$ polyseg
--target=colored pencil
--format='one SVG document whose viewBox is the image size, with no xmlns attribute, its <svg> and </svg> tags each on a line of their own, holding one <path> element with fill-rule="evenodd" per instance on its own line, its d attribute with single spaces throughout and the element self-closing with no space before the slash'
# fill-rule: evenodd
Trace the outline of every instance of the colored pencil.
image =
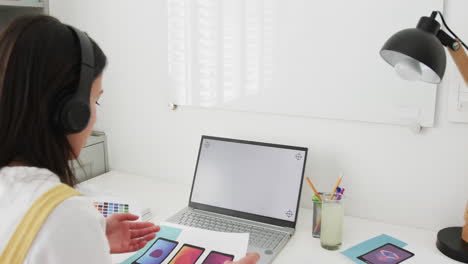
<svg viewBox="0 0 468 264">
<path fill-rule="evenodd" d="M 337 181 L 329 198 L 329 200 L 332 200 L 334 196 L 339 185 L 340 185 L 343 178 L 343 173 L 341 173 L 340 176 Z M 316 232 L 321 223 L 321 221 L 322 217 L 321 216 L 315 227 L 313 231 L 314 232 Z"/>
<path fill-rule="evenodd" d="M 320 195 L 313 184 L 309 177 L 306 177 L 306 179 L 309 185 L 313 191 L 315 195 L 319 198 L 320 201 L 322 201 L 322 199 Z"/>
<path fill-rule="evenodd" d="M 329 198 L 329 200 L 332 200 L 334 195 L 335 195 L 337 188 L 340 184 L 343 178 L 343 175 L 341 175 L 338 179 L 335 185 Z"/>
</svg>

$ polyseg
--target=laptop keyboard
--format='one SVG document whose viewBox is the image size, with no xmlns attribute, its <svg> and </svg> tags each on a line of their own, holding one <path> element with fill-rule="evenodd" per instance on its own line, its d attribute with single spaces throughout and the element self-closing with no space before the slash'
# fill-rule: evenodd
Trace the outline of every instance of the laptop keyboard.
<svg viewBox="0 0 468 264">
<path fill-rule="evenodd" d="M 287 234 L 275 231 L 269 229 L 246 224 L 226 219 L 192 212 L 184 212 L 178 220 L 177 223 L 183 225 L 220 232 L 243 233 L 250 233 L 249 244 L 256 247 L 274 250 Z"/>
</svg>

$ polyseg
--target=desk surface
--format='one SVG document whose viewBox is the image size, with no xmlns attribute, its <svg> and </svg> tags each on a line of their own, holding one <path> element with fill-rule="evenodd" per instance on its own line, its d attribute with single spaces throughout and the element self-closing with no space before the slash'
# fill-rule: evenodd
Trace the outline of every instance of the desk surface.
<svg viewBox="0 0 468 264">
<path fill-rule="evenodd" d="M 160 223 L 187 205 L 190 192 L 190 185 L 178 184 L 155 178 L 148 178 L 114 171 L 89 180 L 80 185 L 84 188 L 89 188 L 95 191 L 118 196 L 124 199 L 130 199 L 138 201 L 143 206 L 148 207 L 152 210 L 154 223 Z M 356 244 L 383 233 L 399 239 L 409 244 L 408 248 L 416 254 L 409 263 L 433 264 L 444 264 L 459 263 L 443 256 L 437 249 L 435 245 L 436 232 L 387 224 L 346 216 L 344 222 L 344 233 L 342 251 Z M 336 251 L 328 251 L 321 248 L 319 239 L 312 238 L 311 229 L 312 210 L 305 208 L 300 208 L 296 233 L 276 259 L 274 264 L 289 263 L 316 263 L 325 264 L 354 263 Z M 132 254 L 114 254 L 113 259 L 114 263 L 118 263 Z"/>
</svg>

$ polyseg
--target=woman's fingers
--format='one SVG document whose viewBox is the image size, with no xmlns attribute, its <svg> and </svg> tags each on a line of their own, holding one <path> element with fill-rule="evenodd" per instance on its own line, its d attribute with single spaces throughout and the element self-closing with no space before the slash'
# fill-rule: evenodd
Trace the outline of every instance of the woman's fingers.
<svg viewBox="0 0 468 264">
<path fill-rule="evenodd" d="M 138 219 L 139 217 L 139 216 L 128 213 L 115 213 L 108 217 L 111 218 L 112 218 L 118 221 L 134 221 Z"/>
<path fill-rule="evenodd" d="M 150 241 L 156 237 L 156 234 L 154 233 L 150 233 L 152 234 L 149 234 L 139 238 L 135 238 L 130 240 L 130 245 L 134 245 L 141 244 L 143 241 L 145 245 L 148 241 Z"/>
<path fill-rule="evenodd" d="M 147 241 L 141 241 L 139 242 L 134 244 L 130 244 L 129 247 L 129 251 L 127 252 L 131 252 L 136 251 L 142 248 L 146 245 Z"/>
<path fill-rule="evenodd" d="M 132 229 L 141 229 L 151 227 L 157 227 L 159 232 L 159 226 L 156 226 L 155 224 L 148 222 L 128 222 L 129 228 Z"/>
<path fill-rule="evenodd" d="M 260 259 L 260 255 L 257 253 L 247 253 L 247 255 L 243 258 L 240 260 L 235 262 L 227 261 L 223 264 L 255 264 Z"/>
<path fill-rule="evenodd" d="M 131 229 L 130 232 L 130 237 L 131 239 L 136 238 L 144 237 L 145 235 L 158 232 L 160 228 L 155 226 L 150 226 L 152 227 L 148 227 L 139 229 Z"/>
</svg>

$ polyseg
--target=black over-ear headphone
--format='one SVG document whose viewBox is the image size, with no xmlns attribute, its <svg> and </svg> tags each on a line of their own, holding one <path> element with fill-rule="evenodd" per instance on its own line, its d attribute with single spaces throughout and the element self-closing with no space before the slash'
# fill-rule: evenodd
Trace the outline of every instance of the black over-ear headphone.
<svg viewBox="0 0 468 264">
<path fill-rule="evenodd" d="M 64 98 L 59 102 L 59 106 L 56 113 L 56 117 L 57 125 L 62 129 L 65 134 L 69 134 L 78 133 L 84 130 L 87 126 L 91 117 L 90 98 L 91 89 L 94 79 L 94 61 L 95 63 L 93 47 L 90 39 L 85 33 L 71 26 L 68 26 L 77 38 L 79 40 L 79 44 L 81 51 L 80 74 L 79 81 L 76 92 L 71 95 Z"/>
</svg>

